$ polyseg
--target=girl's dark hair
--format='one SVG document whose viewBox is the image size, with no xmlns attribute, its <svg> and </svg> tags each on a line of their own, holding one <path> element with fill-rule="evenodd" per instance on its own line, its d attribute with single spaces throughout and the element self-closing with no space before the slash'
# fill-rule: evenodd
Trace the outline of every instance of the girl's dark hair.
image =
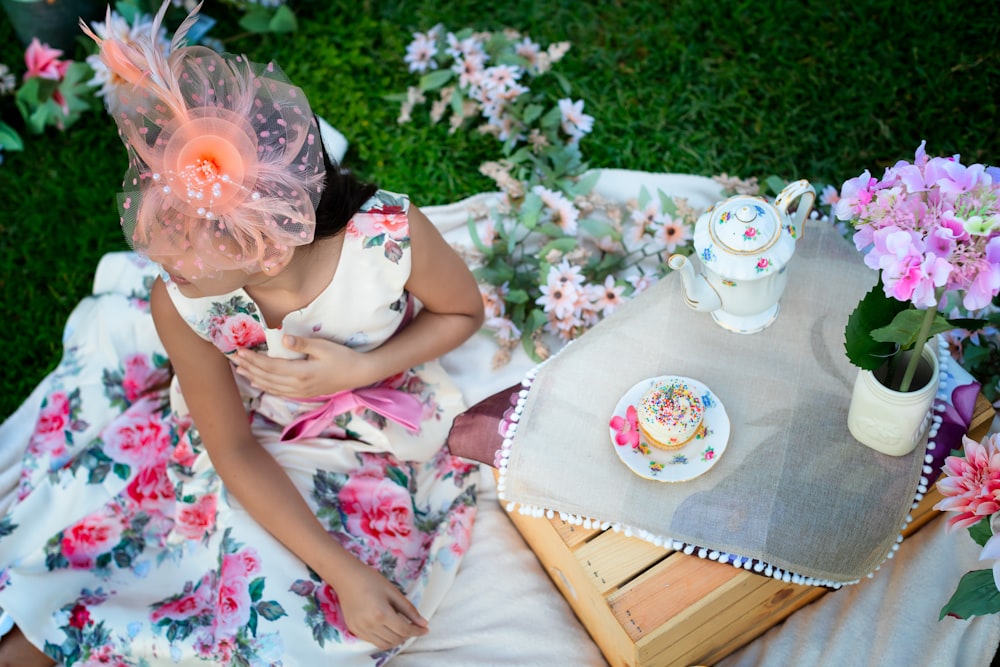
<svg viewBox="0 0 1000 667">
<path fill-rule="evenodd" d="M 353 216 L 360 208 L 378 189 L 376 185 L 359 180 L 352 172 L 331 161 L 324 147 L 323 152 L 326 174 L 326 182 L 316 209 L 315 239 L 331 237 L 342 231 Z"/>
</svg>

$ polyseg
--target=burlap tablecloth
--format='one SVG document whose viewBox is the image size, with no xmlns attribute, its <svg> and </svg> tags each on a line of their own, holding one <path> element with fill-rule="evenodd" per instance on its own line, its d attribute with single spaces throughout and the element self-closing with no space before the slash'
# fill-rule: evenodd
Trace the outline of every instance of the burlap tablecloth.
<svg viewBox="0 0 1000 667">
<path fill-rule="evenodd" d="M 673 272 L 539 367 L 522 411 L 502 479 L 504 498 L 513 503 L 596 519 L 637 530 L 644 537 L 664 538 L 757 560 L 819 582 L 851 583 L 873 571 L 889 554 L 914 499 L 924 456 L 923 446 L 903 457 L 886 456 L 857 443 L 847 429 L 847 412 L 856 371 L 843 351 L 843 329 L 850 312 L 876 281 L 876 273 L 864 266 L 861 255 L 828 224 L 809 220 L 788 268 L 789 278 L 777 322 L 758 334 L 740 335 L 719 328 L 707 313 L 693 311 L 684 304 L 681 276 Z M 727 449 L 708 473 L 686 483 L 667 483 L 639 478 L 618 459 L 607 427 L 617 402 L 638 380 L 659 375 L 683 375 L 704 382 L 724 404 L 732 427 Z"/>
</svg>

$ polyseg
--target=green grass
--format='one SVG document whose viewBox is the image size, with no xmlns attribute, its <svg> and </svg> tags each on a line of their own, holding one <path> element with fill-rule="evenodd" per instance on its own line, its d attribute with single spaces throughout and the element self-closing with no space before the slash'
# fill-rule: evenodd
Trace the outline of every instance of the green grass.
<svg viewBox="0 0 1000 667">
<path fill-rule="evenodd" d="M 494 187 L 477 169 L 481 162 L 499 157 L 499 144 L 472 131 L 449 135 L 445 126 L 431 126 L 421 114 L 408 125 L 397 124 L 398 106 L 383 99 L 415 82 L 402 60 L 412 32 L 442 23 L 451 30 L 516 28 L 542 43 L 567 40 L 574 46 L 556 69 L 573 83 L 573 97 L 585 100 L 586 112 L 596 117 L 595 130 L 580 145 L 590 166 L 712 175 L 723 172 L 744 177 L 771 175 L 837 184 L 869 167 L 874 172 L 911 154 L 923 138 L 931 154 L 961 153 L 964 160 L 1000 164 L 997 98 L 1000 94 L 1000 5 L 989 3 L 854 1 L 635 1 L 578 2 L 543 0 L 503 3 L 439 0 L 432 2 L 292 1 L 301 25 L 293 36 L 240 36 L 233 10 L 209 0 L 202 11 L 221 20 L 211 34 L 226 39 L 226 47 L 259 61 L 273 58 L 310 96 L 313 106 L 352 142 L 346 162 L 365 177 L 411 196 L 420 205 L 442 204 Z M 26 138 L 26 151 L 6 154 L 0 175 L 0 317 L 6 336 L 4 361 L 0 375 L 0 418 L 9 414 L 59 359 L 61 331 L 70 310 L 89 290 L 97 260 L 105 252 L 126 249 L 118 228 L 114 196 L 126 163 L 111 121 L 97 110 L 66 132 Z M 5 17 L 0 16 L 0 59 L 20 76 L 23 54 Z M 0 112 L 7 123 L 22 127 L 11 97 L 0 99 Z"/>
</svg>

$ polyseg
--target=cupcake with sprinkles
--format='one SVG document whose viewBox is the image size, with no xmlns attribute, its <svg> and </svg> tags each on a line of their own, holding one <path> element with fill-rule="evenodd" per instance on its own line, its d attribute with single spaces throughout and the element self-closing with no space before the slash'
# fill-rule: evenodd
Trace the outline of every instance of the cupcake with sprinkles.
<svg viewBox="0 0 1000 667">
<path fill-rule="evenodd" d="M 678 379 L 670 379 L 653 384 L 642 396 L 638 405 L 638 426 L 644 440 L 651 446 L 666 450 L 678 449 L 694 438 L 702 427 L 705 408 L 701 400 L 688 383 Z"/>
</svg>

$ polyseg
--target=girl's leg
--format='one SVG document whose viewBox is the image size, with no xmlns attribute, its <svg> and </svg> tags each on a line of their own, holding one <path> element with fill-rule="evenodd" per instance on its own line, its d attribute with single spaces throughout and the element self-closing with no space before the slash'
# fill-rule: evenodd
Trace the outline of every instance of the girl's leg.
<svg viewBox="0 0 1000 667">
<path fill-rule="evenodd" d="M 51 667 L 56 663 L 39 650 L 26 639 L 16 625 L 0 641 L 0 667 Z"/>
</svg>

